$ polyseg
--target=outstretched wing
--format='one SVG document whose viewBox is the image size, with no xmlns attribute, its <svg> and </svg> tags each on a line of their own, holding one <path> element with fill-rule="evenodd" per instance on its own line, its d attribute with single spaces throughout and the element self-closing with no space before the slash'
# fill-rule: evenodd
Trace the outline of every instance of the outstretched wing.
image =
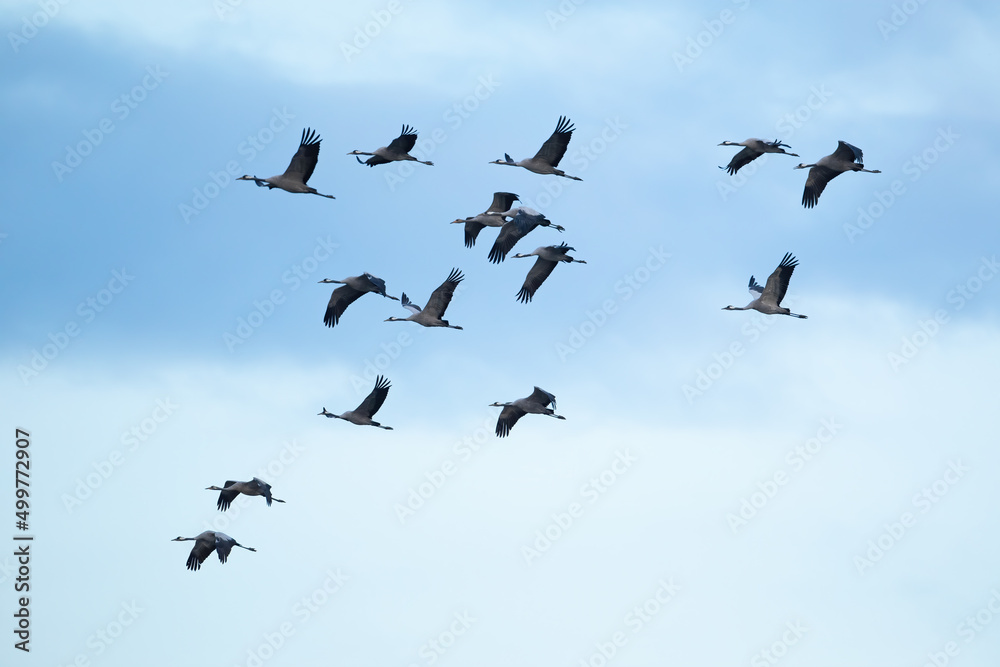
<svg viewBox="0 0 1000 667">
<path fill-rule="evenodd" d="M 813 166 L 809 171 L 802 198 L 802 204 L 807 208 L 811 208 L 816 205 L 821 194 L 824 190 L 828 182 L 837 176 L 841 173 L 827 167 L 819 166 Z"/>
<path fill-rule="evenodd" d="M 468 220 L 465 224 L 465 246 L 469 248 L 474 247 L 477 238 L 479 234 L 485 227 L 485 225 L 474 220 Z"/>
<path fill-rule="evenodd" d="M 526 414 L 523 410 L 512 405 L 508 405 L 503 408 L 498 419 L 495 432 L 498 437 L 506 437 L 512 428 L 520 418 Z"/>
<path fill-rule="evenodd" d="M 412 313 L 415 314 L 421 312 L 421 308 L 417 305 L 410 301 L 406 294 L 402 292 L 401 299 L 401 305 Z"/>
<path fill-rule="evenodd" d="M 372 391 L 360 405 L 355 412 L 366 415 L 370 418 L 378 411 L 385 401 L 388 391 L 391 385 L 387 378 L 383 376 L 377 376 L 376 383 Z"/>
<path fill-rule="evenodd" d="M 313 172 L 317 163 L 321 140 L 316 132 L 307 127 L 303 132 L 299 147 L 283 176 L 300 178 L 303 184 L 307 183 Z"/>
<path fill-rule="evenodd" d="M 269 484 L 258 478 L 254 477 L 250 483 L 257 489 L 260 495 L 264 496 L 265 499 L 268 506 L 271 506 L 272 502 L 271 487 Z"/>
<path fill-rule="evenodd" d="M 745 147 L 735 155 L 725 169 L 731 175 L 735 175 L 739 169 L 748 164 L 761 155 L 761 153 L 749 147 Z"/>
<path fill-rule="evenodd" d="M 222 564 L 226 563 L 232 549 L 234 542 L 229 539 L 222 538 L 217 536 L 215 544 L 215 549 Z"/>
<path fill-rule="evenodd" d="M 204 539 L 200 535 L 192 548 L 186 563 L 187 570 L 197 571 L 210 554 L 216 549 L 214 540 Z"/>
<path fill-rule="evenodd" d="M 489 261 L 493 263 L 498 263 L 503 262 L 507 255 L 517 242 L 536 226 L 519 224 L 516 219 L 511 221 L 504 223 L 488 255 Z"/>
<path fill-rule="evenodd" d="M 392 161 L 378 155 L 373 155 L 362 163 L 370 167 L 373 167 L 377 165 L 390 163 Z M 357 159 L 360 163 L 360 158 L 356 158 Z"/>
<path fill-rule="evenodd" d="M 369 290 L 391 299 L 396 300 L 395 297 L 387 296 L 385 282 L 383 279 L 366 272 L 363 275 L 369 282 L 374 289 Z"/>
<path fill-rule="evenodd" d="M 756 282 L 754 276 L 751 276 L 748 288 L 751 295 L 754 299 L 759 298 L 763 292 L 764 288 L 760 284 Z"/>
<path fill-rule="evenodd" d="M 554 167 L 558 165 L 565 153 L 573 132 L 575 128 L 566 116 L 561 116 L 553 133 L 545 142 L 536 154 L 533 159 L 545 161 Z"/>
<path fill-rule="evenodd" d="M 438 288 L 434 290 L 426 306 L 426 310 L 432 315 L 440 319 L 443 317 L 444 313 L 451 301 L 458 284 L 465 278 L 459 269 L 452 269 L 448 277 Z"/>
<path fill-rule="evenodd" d="M 500 213 L 509 211 L 514 201 L 519 201 L 519 197 L 515 194 L 507 192 L 495 192 L 492 204 L 490 206 L 485 213 Z"/>
<path fill-rule="evenodd" d="M 538 403 L 545 407 L 551 406 L 554 410 L 556 406 L 555 396 L 539 387 L 535 386 L 532 394 L 527 398 L 530 400 Z"/>
<path fill-rule="evenodd" d="M 762 297 L 766 302 L 767 300 L 779 306 L 786 293 L 790 278 L 798 262 L 791 253 L 786 253 L 778 266 L 769 277 L 766 283 Z"/>
<path fill-rule="evenodd" d="M 324 317 L 324 324 L 329 327 L 333 327 L 338 323 L 340 318 L 348 306 L 362 296 L 364 292 L 356 290 L 348 285 L 343 285 L 332 292 Z"/>
<path fill-rule="evenodd" d="M 404 124 L 400 135 L 391 142 L 387 148 L 392 152 L 402 154 L 408 153 L 414 146 L 417 139 L 417 132 L 411 127 Z"/>
<path fill-rule="evenodd" d="M 233 500 L 238 496 L 240 492 L 236 490 L 224 490 L 239 482 L 236 481 L 228 480 L 223 486 L 223 491 L 220 492 L 217 504 L 217 509 L 221 511 L 227 511 Z"/>
<path fill-rule="evenodd" d="M 502 262 L 510 251 L 519 240 L 525 236 L 542 222 L 548 222 L 544 216 L 535 212 L 528 213 L 524 208 L 518 208 L 512 220 L 503 224 L 496 240 L 489 254 L 489 261 L 496 263 Z"/>
<path fill-rule="evenodd" d="M 536 291 L 552 272 L 558 262 L 548 260 L 538 257 L 529 272 L 520 290 L 517 295 L 517 300 L 523 303 L 527 303 L 531 301 Z"/>
<path fill-rule="evenodd" d="M 845 162 L 856 162 L 863 165 L 863 153 L 861 149 L 839 139 L 837 148 L 833 154 L 834 157 Z"/>
</svg>

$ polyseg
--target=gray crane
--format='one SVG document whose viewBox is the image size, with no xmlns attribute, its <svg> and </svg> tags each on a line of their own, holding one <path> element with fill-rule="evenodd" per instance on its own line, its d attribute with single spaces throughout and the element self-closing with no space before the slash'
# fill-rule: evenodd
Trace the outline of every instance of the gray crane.
<svg viewBox="0 0 1000 667">
<path fill-rule="evenodd" d="M 568 175 L 563 171 L 556 168 L 566 151 L 569 142 L 575 129 L 567 117 L 560 116 L 555 130 L 533 157 L 514 162 L 509 155 L 505 153 L 504 160 L 495 160 L 490 164 L 497 164 L 522 167 L 534 173 L 541 174 L 552 174 L 575 180 L 583 181 L 578 177 Z"/>
<path fill-rule="evenodd" d="M 335 326 L 348 306 L 366 293 L 372 292 L 393 300 L 400 300 L 386 293 L 384 280 L 366 272 L 360 276 L 352 276 L 343 280 L 323 279 L 319 283 L 333 283 L 342 284 L 343 286 L 335 289 L 332 293 L 324 315 L 324 324 L 331 328 Z"/>
<path fill-rule="evenodd" d="M 562 420 L 566 420 L 563 416 L 555 414 L 556 402 L 554 395 L 536 386 L 532 394 L 527 397 L 504 403 L 496 402 L 489 406 L 494 407 L 503 407 L 497 422 L 495 433 L 499 437 L 506 437 L 518 420 L 526 414 L 542 414 Z"/>
<path fill-rule="evenodd" d="M 215 531 L 205 531 L 195 537 L 177 537 L 170 541 L 195 541 L 186 563 L 187 569 L 194 571 L 200 569 L 201 565 L 213 551 L 217 552 L 220 562 L 226 563 L 231 550 L 235 546 L 251 551 L 256 552 L 256 549 L 239 544 L 235 539 L 221 532 Z"/>
<path fill-rule="evenodd" d="M 263 179 L 254 176 L 244 175 L 235 180 L 253 180 L 258 187 L 277 188 L 294 193 L 306 193 L 334 199 L 334 196 L 320 193 L 306 184 L 313 173 L 317 163 L 321 140 L 314 130 L 304 128 L 299 147 L 286 170 L 283 174 Z"/>
<path fill-rule="evenodd" d="M 552 227 L 561 232 L 565 231 L 563 227 L 553 224 L 543 215 L 528 207 L 518 207 L 500 214 L 513 219 L 503 225 L 488 255 L 490 263 L 498 263 L 503 262 L 507 255 L 517 242 L 538 226 Z"/>
<path fill-rule="evenodd" d="M 566 253 L 576 249 L 563 242 L 559 245 L 544 246 L 537 248 L 532 253 L 512 255 L 515 258 L 524 258 L 536 256 L 536 261 L 529 271 L 521 289 L 517 295 L 518 302 L 527 303 L 531 301 L 535 292 L 552 272 L 559 262 L 574 263 L 587 263 L 583 260 L 579 260 L 571 257 Z"/>
<path fill-rule="evenodd" d="M 411 311 L 411 315 L 405 318 L 390 317 L 384 321 L 410 321 L 415 322 L 425 327 L 446 327 L 461 330 L 461 326 L 451 325 L 442 317 L 450 302 L 458 285 L 465 277 L 459 269 L 453 269 L 443 283 L 434 290 L 424 309 L 410 302 L 405 293 L 402 294 L 401 306 Z"/>
<path fill-rule="evenodd" d="M 779 153 L 798 157 L 798 154 L 784 151 L 782 147 L 789 148 L 790 146 L 777 140 L 769 142 L 756 138 L 750 138 L 740 142 L 723 141 L 719 146 L 743 146 L 744 148 L 736 154 L 725 168 L 721 167 L 719 169 L 726 169 L 730 175 L 735 175 L 738 170 L 765 153 Z"/>
<path fill-rule="evenodd" d="M 383 376 L 377 376 L 374 388 L 357 409 L 337 415 L 329 412 L 323 407 L 322 412 L 317 414 L 330 418 L 338 418 L 359 425 L 369 425 L 388 430 L 394 430 L 390 427 L 381 425 L 380 423 L 372 420 L 372 416 L 379 410 L 386 398 L 390 385 L 388 379 Z"/>
<path fill-rule="evenodd" d="M 277 498 L 273 498 L 271 492 L 271 485 L 258 478 L 254 477 L 250 482 L 237 481 L 226 481 L 224 487 L 212 486 L 206 488 L 206 490 L 216 490 L 220 492 L 216 507 L 221 511 L 226 511 L 237 496 L 241 494 L 252 496 L 263 496 L 268 506 L 273 502 L 285 503 L 285 501 Z"/>
<path fill-rule="evenodd" d="M 511 209 L 513 202 L 519 200 L 518 195 L 508 192 L 495 192 L 492 204 L 485 212 L 472 217 L 453 220 L 452 224 L 465 223 L 465 245 L 470 248 L 474 247 L 478 234 L 486 227 L 501 227 L 506 221 L 505 213 Z"/>
<path fill-rule="evenodd" d="M 764 287 L 757 283 L 752 275 L 749 282 L 749 290 L 754 299 L 745 307 L 726 306 L 723 310 L 746 310 L 753 309 L 765 314 L 779 314 L 792 316 L 806 320 L 807 316 L 793 313 L 787 308 L 779 306 L 786 293 L 790 278 L 798 262 L 791 253 L 786 253 L 776 269 L 768 278 Z"/>
<path fill-rule="evenodd" d="M 849 171 L 858 171 L 870 173 L 881 173 L 881 170 L 869 170 L 864 168 L 862 150 L 844 141 L 840 140 L 837 148 L 833 153 L 822 158 L 814 164 L 800 164 L 793 168 L 798 169 L 810 168 L 802 197 L 802 205 L 807 208 L 813 208 L 817 203 L 828 182 L 842 173 Z"/>
<path fill-rule="evenodd" d="M 417 141 L 417 132 L 411 127 L 404 124 L 400 135 L 396 138 L 386 147 L 380 147 L 372 153 L 355 150 L 347 154 L 356 156 L 356 160 L 362 164 L 366 164 L 371 167 L 396 161 L 414 161 L 433 167 L 433 162 L 420 160 L 408 154 Z M 365 162 L 360 161 L 359 155 L 366 155 L 371 156 Z"/>
</svg>

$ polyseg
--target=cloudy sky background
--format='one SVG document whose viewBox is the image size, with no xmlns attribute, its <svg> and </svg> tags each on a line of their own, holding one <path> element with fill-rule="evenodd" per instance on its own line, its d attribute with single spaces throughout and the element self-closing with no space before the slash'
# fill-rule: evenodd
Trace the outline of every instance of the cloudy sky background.
<svg viewBox="0 0 1000 667">
<path fill-rule="evenodd" d="M 997 508 L 998 241 L 992 202 L 998 186 L 998 8 L 990 3 L 667 3 L 296 3 L 217 2 L 63 4 L 4 1 L 5 216 L 0 223 L 1 352 L 7 470 L 14 468 L 15 427 L 31 432 L 32 651 L 14 650 L 14 473 L 0 487 L 8 522 L 0 569 L 5 664 L 396 665 L 788 665 L 828 666 L 993 665 L 1000 646 Z M 536 229 L 517 250 L 566 241 L 587 264 L 559 266 L 527 306 L 514 300 L 531 262 L 487 263 L 490 229 L 470 251 L 455 220 L 484 211 L 497 189 L 513 192 L 567 230 Z M 331 287 L 317 281 L 372 272 L 421 305 L 454 266 L 467 275 L 446 316 L 463 332 L 382 321 L 407 315 L 396 302 L 366 295 L 330 331 L 321 321 Z M 283 172 L 306 126 L 324 139 L 311 185 L 337 200 L 260 189 L 232 177 Z M 800 206 L 806 173 L 791 168 L 832 153 L 839 138 L 861 147 L 874 174 L 847 174 L 831 182 L 814 210 Z M 787 251 L 800 259 L 785 303 L 808 320 L 720 310 L 746 304 L 749 275 L 763 282 Z M 582 183 L 487 164 L 496 158 L 533 156 L 563 114 L 577 126 L 562 167 Z M 535 384 L 555 394 L 565 422 L 528 415 L 504 441 L 492 435 L 500 402 L 526 396 Z M 345 153 L 387 145 L 405 122 L 421 132 L 416 154 L 436 164 L 363 167 Z M 187 572 L 188 544 L 169 541 L 216 528 L 257 549 Z M 270 481 L 284 505 L 246 498 L 222 515 L 206 486 L 256 475 Z M 380 371 L 393 382 L 377 430 L 316 416 L 356 408 Z M 784 140 L 801 158 L 769 155 L 730 177 L 721 170 L 737 149 L 716 145 L 749 137 Z"/>
</svg>

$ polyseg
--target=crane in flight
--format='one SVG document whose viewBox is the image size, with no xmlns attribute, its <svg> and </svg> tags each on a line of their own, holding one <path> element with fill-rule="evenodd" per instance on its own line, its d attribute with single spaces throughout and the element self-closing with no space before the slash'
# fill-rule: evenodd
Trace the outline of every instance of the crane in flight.
<svg viewBox="0 0 1000 667">
<path fill-rule="evenodd" d="M 536 291 L 560 262 L 573 263 L 587 263 L 583 260 L 577 260 L 566 253 L 576 249 L 564 243 L 557 245 L 546 246 L 537 248 L 532 253 L 512 255 L 516 258 L 525 258 L 534 256 L 538 257 L 529 271 L 521 289 L 517 295 L 518 302 L 527 303 L 531 301 Z"/>
<path fill-rule="evenodd" d="M 563 416 L 555 414 L 556 402 L 554 395 L 536 386 L 532 394 L 527 397 L 504 403 L 496 402 L 489 406 L 494 407 L 502 407 L 496 426 L 496 436 L 505 438 L 518 420 L 526 414 L 542 414 L 562 420 L 566 420 Z"/>
<path fill-rule="evenodd" d="M 283 174 L 263 179 L 254 176 L 244 175 L 235 180 L 253 180 L 258 187 L 277 188 L 294 193 L 304 193 L 313 194 L 332 199 L 334 196 L 320 193 L 315 189 L 306 185 L 317 164 L 321 140 L 316 132 L 308 128 L 304 128 L 299 147 L 286 170 Z"/>
<path fill-rule="evenodd" d="M 318 283 L 335 283 L 344 285 L 333 290 L 324 315 L 324 324 L 331 328 L 335 326 L 348 306 L 366 293 L 371 292 L 393 300 L 400 300 L 386 293 L 384 280 L 366 272 L 360 276 L 352 276 L 343 280 L 323 279 Z"/>
<path fill-rule="evenodd" d="M 212 552 L 216 552 L 221 563 L 226 563 L 229 555 L 234 546 L 255 552 L 257 549 L 239 544 L 235 539 L 221 532 L 215 531 L 205 531 L 195 537 L 177 537 L 170 541 L 195 541 L 186 563 L 187 570 L 197 571 Z"/>
<path fill-rule="evenodd" d="M 505 260 L 506 256 L 518 241 L 539 226 L 550 226 L 563 233 L 564 228 L 551 222 L 543 215 L 528 207 L 517 207 L 501 214 L 513 219 L 504 223 L 488 255 L 489 261 L 493 263 L 499 263 Z"/>
<path fill-rule="evenodd" d="M 486 227 L 502 227 L 506 220 L 505 212 L 510 210 L 514 202 L 519 200 L 518 195 L 507 192 L 495 192 L 492 204 L 485 212 L 475 216 L 453 220 L 452 224 L 465 224 L 465 245 L 470 248 L 474 247 L 478 235 Z"/>
<path fill-rule="evenodd" d="M 263 496 L 268 506 L 273 502 L 285 503 L 285 501 L 277 498 L 273 498 L 271 494 L 271 485 L 255 477 L 250 482 L 235 481 L 226 481 L 223 487 L 214 486 L 206 487 L 206 490 L 216 490 L 220 492 L 216 507 L 221 511 L 227 511 L 234 499 L 242 493 L 249 496 Z"/>
<path fill-rule="evenodd" d="M 787 152 L 782 148 L 790 148 L 790 146 L 777 140 L 770 142 L 755 138 L 750 138 L 740 142 L 723 141 L 719 146 L 744 146 L 743 150 L 737 152 L 725 168 L 730 175 L 735 175 L 738 170 L 765 153 L 779 153 L 798 157 L 798 154 Z"/>
<path fill-rule="evenodd" d="M 372 153 L 358 150 L 352 151 L 347 155 L 354 155 L 359 163 L 366 164 L 370 167 L 395 161 L 415 161 L 426 165 L 433 166 L 433 162 L 420 160 L 410 155 L 409 151 L 413 149 L 417 139 L 417 132 L 411 127 L 404 124 L 400 135 L 387 146 L 378 148 Z M 372 156 L 363 162 L 359 159 L 359 155 Z"/>
<path fill-rule="evenodd" d="M 747 310 L 752 309 L 765 314 L 779 314 L 792 316 L 797 318 L 806 319 L 808 316 L 792 313 L 788 308 L 779 306 L 786 293 L 790 278 L 798 262 L 791 253 L 786 253 L 776 269 L 771 274 L 763 287 L 751 276 L 749 283 L 749 289 L 751 296 L 755 298 L 746 307 L 725 306 L 723 310 Z"/>
<path fill-rule="evenodd" d="M 324 406 L 322 412 L 317 414 L 330 418 L 338 418 L 359 425 L 368 425 L 392 431 L 392 427 L 384 426 L 377 422 L 372 420 L 373 415 L 380 409 L 386 398 L 390 385 L 388 379 L 382 376 L 378 376 L 373 390 L 355 410 L 345 412 L 339 415 L 328 412 Z"/>
<path fill-rule="evenodd" d="M 803 193 L 802 205 L 807 208 L 812 208 L 817 204 L 820 196 L 829 182 L 842 173 L 849 171 L 857 171 L 871 173 L 881 173 L 881 171 L 865 169 L 863 162 L 863 154 L 861 149 L 841 140 L 833 153 L 822 158 L 814 164 L 807 164 L 801 163 L 793 168 L 798 169 L 810 168 Z"/>
<path fill-rule="evenodd" d="M 497 164 L 522 167 L 534 173 L 541 174 L 552 174 L 575 180 L 582 181 L 579 177 L 568 175 L 563 171 L 556 168 L 564 155 L 575 128 L 567 117 L 560 116 L 555 130 L 533 157 L 515 161 L 506 152 L 503 160 L 495 160 L 490 163 Z"/>
<path fill-rule="evenodd" d="M 405 318 L 390 317 L 384 321 L 412 321 L 426 327 L 445 327 L 462 330 L 462 326 L 450 325 L 448 321 L 442 318 L 459 284 L 465 278 L 459 269 L 453 269 L 444 282 L 434 290 L 424 309 L 409 301 L 404 292 L 401 298 L 401 305 L 411 311 L 411 315 Z"/>
</svg>

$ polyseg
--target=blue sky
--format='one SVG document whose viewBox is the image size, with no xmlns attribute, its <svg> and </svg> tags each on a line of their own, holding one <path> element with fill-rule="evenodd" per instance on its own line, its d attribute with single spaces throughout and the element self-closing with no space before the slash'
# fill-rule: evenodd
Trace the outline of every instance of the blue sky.
<svg viewBox="0 0 1000 667">
<path fill-rule="evenodd" d="M 224 665 L 591 665 L 729 664 L 811 666 L 993 665 L 1000 646 L 996 388 L 1000 235 L 989 213 L 998 184 L 997 8 L 990 3 L 665 3 L 271 3 L 64 3 L 4 2 L 5 215 L 0 227 L 4 417 L 13 467 L 15 427 L 31 432 L 32 651 L 0 650 L 23 664 L 168 665 L 181 660 Z M 529 305 L 514 300 L 531 262 L 488 263 L 491 229 L 469 250 L 453 220 L 483 212 L 495 191 L 510 191 L 567 230 L 536 229 L 517 251 L 565 241 L 588 263 L 558 266 Z M 397 302 L 365 295 L 332 331 L 321 323 L 330 288 L 317 281 L 371 272 L 421 305 L 455 266 L 467 275 L 446 314 L 461 332 L 383 321 L 407 315 Z M 323 138 L 311 185 L 337 200 L 259 189 L 234 177 L 283 172 L 306 126 Z M 806 173 L 792 168 L 831 153 L 841 139 L 863 148 L 870 174 L 846 174 L 831 182 L 814 210 L 800 206 Z M 747 278 L 764 281 L 787 251 L 800 259 L 784 303 L 808 320 L 720 310 L 748 303 Z M 582 182 L 489 165 L 491 159 L 532 156 L 563 114 L 577 127 L 561 167 Z M 498 402 L 527 396 L 535 384 L 555 394 L 565 422 L 528 415 L 502 441 L 493 435 Z M 186 571 L 187 546 L 169 540 L 216 528 L 257 549 Z M 418 129 L 420 165 L 359 166 L 347 153 L 386 145 L 405 123 Z M 389 432 L 316 416 L 356 408 L 381 372 L 393 383 L 379 417 Z M 283 505 L 247 498 L 220 514 L 208 486 L 256 475 L 270 482 Z M 717 143 L 780 138 L 802 157 L 766 156 L 730 177 L 721 169 L 737 150 Z M 11 556 L 0 557 L 0 609 L 8 620 L 17 608 Z"/>
</svg>

